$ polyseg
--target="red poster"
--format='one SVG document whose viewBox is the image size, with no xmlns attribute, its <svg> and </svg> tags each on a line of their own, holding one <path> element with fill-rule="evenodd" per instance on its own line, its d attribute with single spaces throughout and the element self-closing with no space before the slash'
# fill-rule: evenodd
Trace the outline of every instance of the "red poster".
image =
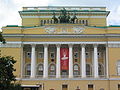
<svg viewBox="0 0 120 90">
<path fill-rule="evenodd" d="M 67 48 L 61 48 L 60 51 L 60 56 L 61 66 L 61 70 L 69 70 L 69 49 Z"/>
</svg>

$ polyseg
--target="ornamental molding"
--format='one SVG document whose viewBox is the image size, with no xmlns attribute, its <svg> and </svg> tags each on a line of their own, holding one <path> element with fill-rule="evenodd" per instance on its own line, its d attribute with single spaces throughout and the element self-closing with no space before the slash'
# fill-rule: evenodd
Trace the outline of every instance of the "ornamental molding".
<svg viewBox="0 0 120 90">
<path fill-rule="evenodd" d="M 8 43 L 10 44 L 5 43 L 7 44 L 0 44 L 0 47 L 4 48 L 8 47 L 6 48 L 19 48 L 23 46 L 20 44 L 10 43 L 12 44 Z"/>
<path fill-rule="evenodd" d="M 52 18 L 52 16 L 20 16 L 23 18 Z M 106 16 L 76 16 L 79 18 L 106 18 Z M 58 17 L 57 15 L 56 17 Z"/>
<path fill-rule="evenodd" d="M 108 47 L 111 48 L 120 48 L 120 44 L 108 44 Z"/>
</svg>

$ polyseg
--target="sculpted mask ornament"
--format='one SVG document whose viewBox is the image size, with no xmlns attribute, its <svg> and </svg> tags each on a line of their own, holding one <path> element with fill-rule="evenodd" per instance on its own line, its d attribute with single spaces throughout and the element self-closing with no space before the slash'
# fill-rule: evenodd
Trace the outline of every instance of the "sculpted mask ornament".
<svg viewBox="0 0 120 90">
<path fill-rule="evenodd" d="M 49 33 L 54 33 L 56 29 L 55 27 L 49 26 L 50 27 L 45 27 L 46 32 Z"/>
<path fill-rule="evenodd" d="M 83 27 L 73 27 L 73 31 L 76 33 L 82 33 L 84 29 Z"/>
</svg>

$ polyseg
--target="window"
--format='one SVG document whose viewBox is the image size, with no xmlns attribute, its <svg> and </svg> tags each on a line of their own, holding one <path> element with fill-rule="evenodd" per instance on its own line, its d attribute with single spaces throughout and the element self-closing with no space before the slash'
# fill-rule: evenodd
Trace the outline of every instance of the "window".
<svg viewBox="0 0 120 90">
<path fill-rule="evenodd" d="M 99 62 L 98 71 L 99 75 L 104 75 L 104 68 L 102 64 L 100 63 Z"/>
<path fill-rule="evenodd" d="M 43 52 L 39 52 L 38 54 L 38 58 L 43 59 L 44 57 L 44 53 Z"/>
<path fill-rule="evenodd" d="M 120 59 L 117 63 L 117 72 L 119 76 L 120 74 Z"/>
<path fill-rule="evenodd" d="M 91 64 L 86 64 L 86 75 L 90 76 L 92 74 L 91 70 L 92 72 L 91 68 L 92 69 L 90 65 Z"/>
<path fill-rule="evenodd" d="M 53 59 L 55 58 L 55 53 L 54 52 L 50 52 L 50 58 Z"/>
<path fill-rule="evenodd" d="M 98 52 L 98 58 L 102 57 L 101 56 L 101 52 Z"/>
<path fill-rule="evenodd" d="M 78 57 L 78 52 L 74 52 L 74 59 L 77 59 Z"/>
<path fill-rule="evenodd" d="M 93 85 L 91 84 L 88 85 L 88 90 L 93 90 Z"/>
<path fill-rule="evenodd" d="M 27 52 L 27 58 L 31 58 L 31 52 Z"/>
<path fill-rule="evenodd" d="M 89 58 L 89 52 L 86 52 L 86 58 Z"/>
<path fill-rule="evenodd" d="M 63 70 L 62 69 L 61 74 L 63 77 L 68 75 L 68 71 L 67 70 Z"/>
<path fill-rule="evenodd" d="M 37 68 L 37 71 L 38 75 L 43 75 L 43 64 L 39 64 Z"/>
<path fill-rule="evenodd" d="M 31 73 L 31 64 L 27 64 L 26 66 L 26 70 L 24 71 L 26 71 L 26 75 L 30 75 Z"/>
<path fill-rule="evenodd" d="M 50 74 L 51 75 L 55 75 L 56 71 L 56 68 L 54 64 L 52 64 L 49 66 Z"/>
<path fill-rule="evenodd" d="M 73 67 L 74 73 L 72 74 L 76 75 L 79 75 L 79 67 L 76 63 Z"/>
<path fill-rule="evenodd" d="M 120 90 L 120 84 L 118 84 L 118 90 Z"/>
<path fill-rule="evenodd" d="M 68 86 L 69 85 L 62 85 L 62 90 L 67 90 Z"/>
</svg>

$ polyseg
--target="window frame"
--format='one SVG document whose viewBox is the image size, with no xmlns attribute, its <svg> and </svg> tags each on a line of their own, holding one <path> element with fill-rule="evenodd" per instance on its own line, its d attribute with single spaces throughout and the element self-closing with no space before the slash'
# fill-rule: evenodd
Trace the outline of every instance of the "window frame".
<svg viewBox="0 0 120 90">
<path fill-rule="evenodd" d="M 26 56 L 27 58 L 31 58 L 31 52 L 26 52 Z M 30 53 L 29 55 L 27 54 Z"/>
<path fill-rule="evenodd" d="M 43 59 L 44 57 L 44 52 L 38 52 L 38 59 Z M 39 55 L 42 54 L 41 56 Z"/>
</svg>

